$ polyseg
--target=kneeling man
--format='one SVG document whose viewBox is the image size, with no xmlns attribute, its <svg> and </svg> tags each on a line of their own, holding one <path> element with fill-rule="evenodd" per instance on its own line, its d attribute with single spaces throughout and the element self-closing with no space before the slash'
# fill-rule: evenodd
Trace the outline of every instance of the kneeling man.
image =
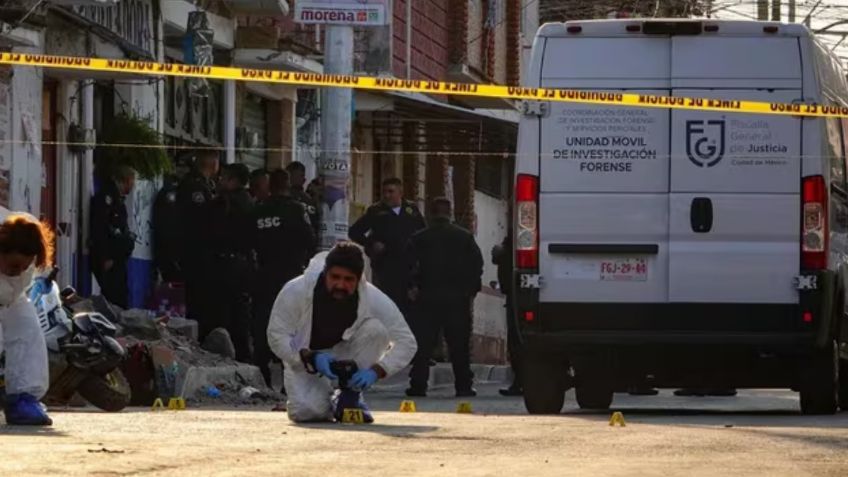
<svg viewBox="0 0 848 477">
<path fill-rule="evenodd" d="M 304 274 L 286 284 L 275 301 L 268 328 L 268 340 L 272 351 L 284 361 L 289 417 L 294 422 L 341 421 L 344 409 L 361 409 L 366 422 L 374 422 L 360 394 L 378 380 L 393 374 L 409 364 L 417 349 L 416 341 L 397 306 L 382 292 L 362 278 L 365 265 L 364 254 L 359 246 L 350 242 L 336 244 L 330 252 L 316 255 Z"/>
</svg>

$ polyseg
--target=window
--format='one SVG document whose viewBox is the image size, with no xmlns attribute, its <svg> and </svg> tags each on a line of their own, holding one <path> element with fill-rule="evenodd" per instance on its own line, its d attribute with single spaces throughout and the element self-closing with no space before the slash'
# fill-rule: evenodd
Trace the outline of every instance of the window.
<svg viewBox="0 0 848 477">
<path fill-rule="evenodd" d="M 476 162 L 475 181 L 475 188 L 480 191 L 499 199 L 506 199 L 507 183 L 507 174 L 506 161 L 502 158 L 492 154 L 479 157 Z"/>
</svg>

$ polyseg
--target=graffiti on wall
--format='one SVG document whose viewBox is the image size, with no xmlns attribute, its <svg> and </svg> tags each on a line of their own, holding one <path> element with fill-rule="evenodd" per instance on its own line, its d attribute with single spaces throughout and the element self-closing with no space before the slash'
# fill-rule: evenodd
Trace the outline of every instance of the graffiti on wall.
<svg viewBox="0 0 848 477">
<path fill-rule="evenodd" d="M 127 200 L 127 205 L 130 229 L 136 236 L 136 245 L 132 257 L 144 260 L 148 260 L 152 259 L 152 208 L 155 198 L 156 193 L 159 187 L 155 182 L 146 180 L 139 180 Z"/>
</svg>

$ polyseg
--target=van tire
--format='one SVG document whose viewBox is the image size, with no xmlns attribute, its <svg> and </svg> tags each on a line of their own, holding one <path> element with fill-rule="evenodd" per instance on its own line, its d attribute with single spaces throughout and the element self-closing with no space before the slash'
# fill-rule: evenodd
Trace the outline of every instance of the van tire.
<svg viewBox="0 0 848 477">
<path fill-rule="evenodd" d="M 567 366 L 557 361 L 534 356 L 529 353 L 525 356 L 522 379 L 524 403 L 527 410 L 530 414 L 541 415 L 559 414 L 564 404 L 567 379 Z"/>
<path fill-rule="evenodd" d="M 826 415 L 836 413 L 840 401 L 839 394 L 841 381 L 839 370 L 840 361 L 836 342 L 832 341 L 828 348 L 818 351 L 808 359 L 801 370 L 800 404 L 802 413 L 808 415 Z"/>
<path fill-rule="evenodd" d="M 577 386 L 575 390 L 575 396 L 578 404 L 581 409 L 596 410 L 605 410 L 609 409 L 612 403 L 614 395 L 613 390 L 599 385 L 587 384 L 589 385 Z"/>
<path fill-rule="evenodd" d="M 839 381 L 839 407 L 844 412 L 848 412 L 848 360 L 840 360 Z"/>
</svg>

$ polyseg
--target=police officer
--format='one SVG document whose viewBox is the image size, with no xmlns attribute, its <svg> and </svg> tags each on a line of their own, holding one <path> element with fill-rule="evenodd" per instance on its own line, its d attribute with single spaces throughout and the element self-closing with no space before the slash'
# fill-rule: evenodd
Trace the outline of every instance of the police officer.
<svg viewBox="0 0 848 477">
<path fill-rule="evenodd" d="M 250 173 L 250 181 L 249 192 L 255 204 L 260 204 L 269 198 L 271 194 L 270 189 L 270 182 L 269 184 L 270 177 L 268 171 L 264 169 L 256 169 Z"/>
<path fill-rule="evenodd" d="M 179 262 L 180 258 L 181 237 L 180 216 L 177 201 L 178 181 L 176 176 L 166 176 L 164 180 L 163 186 L 157 194 L 153 207 L 153 240 L 154 260 L 156 267 L 164 282 L 169 283 L 184 281 L 181 266 Z"/>
<path fill-rule="evenodd" d="M 508 388 L 500 389 L 500 394 L 504 396 L 523 396 L 522 372 L 523 360 L 523 354 L 517 322 L 514 315 L 513 280 L 513 263 L 512 256 L 513 252 L 512 233 L 510 228 L 508 233 L 501 244 L 495 246 L 491 252 L 493 264 L 497 265 L 498 280 L 501 292 L 506 297 L 505 312 L 507 323 L 507 345 L 510 363 L 513 375 L 513 382 Z"/>
<path fill-rule="evenodd" d="M 127 209 L 124 200 L 134 187 L 136 174 L 132 168 L 125 166 L 119 166 L 108 180 L 104 181 L 100 188 L 93 197 L 91 203 L 91 228 L 90 233 L 91 267 L 104 297 L 109 301 L 122 308 L 128 308 L 129 292 L 127 270 L 127 263 L 135 246 L 135 236 L 129 229 Z"/>
<path fill-rule="evenodd" d="M 294 161 L 285 168 L 289 175 L 290 189 L 290 194 L 293 199 L 303 204 L 306 209 L 316 237 L 319 235 L 321 222 L 319 204 L 314 195 L 305 190 L 306 178 L 306 170 L 304 164 Z"/>
<path fill-rule="evenodd" d="M 370 207 L 363 216 L 350 227 L 349 234 L 350 238 L 364 247 L 371 261 L 375 284 L 396 303 L 402 312 L 406 313 L 408 302 L 407 294 L 409 289 L 409 267 L 405 252 L 408 241 L 418 231 L 424 229 L 426 225 L 423 217 L 416 205 L 403 199 L 403 183 L 395 177 L 384 181 L 382 185 L 382 201 Z"/>
<path fill-rule="evenodd" d="M 470 344 L 472 321 L 471 315 L 473 299 L 480 290 L 483 270 L 483 261 L 481 252 L 470 232 L 452 223 L 452 203 L 444 197 L 432 200 L 430 226 L 411 237 L 408 252 L 414 271 L 410 296 L 415 299 L 416 310 L 412 320 L 412 329 L 418 343 L 418 348 L 410 375 L 410 387 L 407 391 L 408 396 L 426 396 L 429 373 L 429 361 L 440 329 L 444 331 L 455 378 L 455 390 L 458 397 L 476 396 L 476 392 L 472 387 L 473 374 L 470 369 Z"/>
<path fill-rule="evenodd" d="M 188 317 L 201 323 L 209 319 L 209 303 L 206 279 L 211 258 L 211 253 L 208 244 L 209 232 L 209 206 L 215 195 L 215 181 L 219 168 L 219 157 L 217 152 L 206 150 L 197 155 L 192 169 L 183 179 L 179 185 L 176 197 L 182 241 L 180 263 L 183 269 L 186 290 L 186 304 Z"/>
<path fill-rule="evenodd" d="M 235 349 L 237 361 L 250 362 L 249 338 L 250 320 L 250 281 L 253 277 L 252 210 L 252 201 L 247 189 L 250 172 L 246 165 L 237 163 L 225 166 L 219 181 L 219 193 L 212 201 L 209 208 L 210 228 L 209 241 L 212 252 L 211 266 L 205 271 L 211 278 L 207 295 L 211 300 L 210 320 L 200 323 L 200 334 L 205 337 L 215 328 L 222 327 L 227 329 Z"/>
<path fill-rule="evenodd" d="M 284 170 L 276 170 L 270 174 L 270 197 L 254 209 L 254 247 L 257 257 L 257 276 L 254 284 L 253 301 L 253 325 L 252 330 L 254 349 L 254 364 L 259 367 L 269 386 L 271 386 L 271 378 L 269 362 L 274 356 L 268 345 L 267 330 L 270 314 L 276 297 L 287 282 L 303 273 L 305 267 L 315 251 L 316 239 L 304 206 L 290 197 L 289 173 Z"/>
</svg>

